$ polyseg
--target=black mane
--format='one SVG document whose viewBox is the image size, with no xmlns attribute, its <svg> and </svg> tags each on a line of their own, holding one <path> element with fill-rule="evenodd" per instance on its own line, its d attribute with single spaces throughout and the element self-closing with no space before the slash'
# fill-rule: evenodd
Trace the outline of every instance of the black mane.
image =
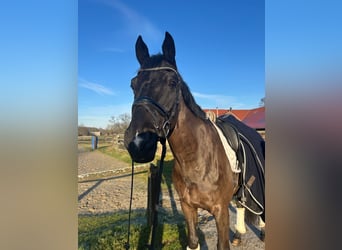
<svg viewBox="0 0 342 250">
<path fill-rule="evenodd" d="M 195 101 L 193 96 L 191 93 L 189 88 L 186 83 L 182 80 L 181 83 L 181 90 L 184 101 L 187 107 L 191 110 L 193 114 L 200 118 L 204 120 L 208 119 L 207 118 L 205 113 L 201 108 Z"/>
</svg>

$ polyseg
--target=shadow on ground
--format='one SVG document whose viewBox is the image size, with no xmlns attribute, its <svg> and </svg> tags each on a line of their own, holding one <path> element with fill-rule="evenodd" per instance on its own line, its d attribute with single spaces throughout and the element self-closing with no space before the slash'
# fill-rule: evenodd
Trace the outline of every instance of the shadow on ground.
<svg viewBox="0 0 342 250">
<path fill-rule="evenodd" d="M 79 214 L 78 239 L 79 249 L 126 249 L 128 233 L 128 223 L 129 213 L 128 209 L 115 210 L 111 213 L 87 214 Z M 171 177 L 173 161 L 165 161 L 162 179 L 162 188 L 166 197 L 160 196 L 161 205 L 157 212 L 159 212 L 158 223 L 154 245 L 155 249 L 185 249 L 187 244 L 186 226 L 182 212 L 178 210 Z M 151 237 L 152 227 L 149 225 L 147 217 L 147 209 L 133 209 L 131 213 L 130 238 L 129 241 L 130 249 L 146 249 L 151 242 Z M 201 244 L 201 250 L 213 249 L 213 245 L 216 244 L 216 227 L 213 225 L 210 238 L 215 240 L 208 241 L 207 231 L 198 230 L 198 234 Z M 124 174 L 122 175 L 94 180 L 89 180 L 84 182 L 94 182 L 94 184 L 77 197 L 79 201 L 93 191 L 105 181 L 114 179 L 127 178 L 131 174 Z M 205 223 L 214 223 L 214 217 L 210 215 Z M 169 208 L 163 207 L 163 202 L 166 198 L 170 204 Z M 258 229 L 254 227 L 249 227 L 255 234 L 259 234 Z M 235 212 L 235 208 L 230 205 L 229 207 L 231 214 Z M 230 239 L 233 238 L 234 233 L 230 228 Z M 135 175 L 146 173 L 146 171 L 135 172 Z"/>
</svg>

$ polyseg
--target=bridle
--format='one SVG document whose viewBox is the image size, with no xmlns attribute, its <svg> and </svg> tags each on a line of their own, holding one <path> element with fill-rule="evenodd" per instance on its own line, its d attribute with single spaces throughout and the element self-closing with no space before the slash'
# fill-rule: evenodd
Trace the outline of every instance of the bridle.
<svg viewBox="0 0 342 250">
<path fill-rule="evenodd" d="M 178 71 L 171 67 L 156 67 L 152 68 L 140 69 L 138 72 L 166 70 L 170 70 L 176 73 L 178 79 L 177 86 L 177 90 L 176 99 L 169 112 L 160 104 L 151 98 L 147 96 L 141 96 L 134 100 L 132 107 L 132 111 L 136 106 L 144 106 L 152 116 L 154 126 L 157 131 L 162 131 L 163 139 L 168 138 L 172 129 L 171 124 L 171 120 L 174 120 L 177 112 L 177 108 L 179 103 L 179 89 L 180 77 Z M 160 114 L 163 120 L 161 128 L 157 122 L 159 119 L 152 110 L 156 110 Z"/>
<path fill-rule="evenodd" d="M 170 132 L 173 128 L 171 126 L 171 120 L 174 120 L 177 113 L 178 104 L 179 104 L 180 89 L 179 84 L 180 86 L 181 79 L 178 72 L 174 68 L 168 67 L 157 67 L 153 68 L 140 69 L 138 73 L 144 71 L 170 70 L 176 73 L 178 78 L 176 99 L 169 112 L 160 104 L 151 98 L 147 96 L 142 96 L 135 99 L 132 106 L 132 110 L 138 106 L 143 106 L 152 116 L 154 126 L 157 131 L 162 131 L 163 137 L 160 137 L 159 139 L 162 145 L 162 149 L 161 158 L 159 162 L 159 171 L 157 172 L 156 183 L 156 198 L 158 203 L 160 194 L 160 193 L 164 159 L 166 154 L 166 140 L 170 134 Z M 125 244 L 125 249 L 129 250 L 130 246 L 130 230 L 131 212 L 133 192 L 134 161 L 132 160 L 131 190 L 130 195 L 128 226 L 127 242 Z M 150 250 L 154 249 L 154 244 L 156 236 L 156 232 L 158 223 L 158 210 L 156 208 L 153 219 L 153 224 L 151 240 L 151 244 L 147 246 Z M 161 128 L 159 127 L 157 122 L 158 118 L 153 111 L 154 109 L 160 114 L 163 119 L 163 124 Z"/>
</svg>

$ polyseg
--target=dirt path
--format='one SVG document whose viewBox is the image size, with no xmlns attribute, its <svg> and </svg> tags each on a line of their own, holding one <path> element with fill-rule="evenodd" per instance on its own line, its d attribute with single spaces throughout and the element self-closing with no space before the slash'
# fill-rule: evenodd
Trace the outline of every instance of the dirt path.
<svg viewBox="0 0 342 250">
<path fill-rule="evenodd" d="M 129 206 L 130 186 L 131 175 L 128 173 L 123 173 L 110 177 L 99 179 L 85 180 L 83 177 L 94 173 L 116 171 L 121 169 L 130 168 L 129 164 L 123 163 L 98 151 L 84 152 L 80 148 L 78 158 L 78 169 L 79 173 L 78 194 L 78 212 L 81 214 L 98 214 L 112 212 L 116 210 L 127 210 Z M 207 212 L 203 210 L 199 210 L 199 228 L 205 237 L 205 241 L 201 243 L 201 249 L 216 250 L 216 240 L 217 236 L 215 222 L 212 216 Z M 136 171 L 134 178 L 134 190 L 133 205 L 134 209 L 146 209 L 147 199 L 147 170 L 141 169 Z M 172 185 L 168 188 L 162 190 L 162 209 L 172 211 L 175 216 L 174 219 L 183 219 L 178 196 Z M 232 250 L 238 249 L 251 250 L 261 250 L 265 249 L 265 245 L 258 237 L 259 232 L 254 228 L 247 227 L 247 232 L 243 237 L 243 243 L 238 247 L 231 247 Z M 230 234 L 231 239 L 234 230 L 235 218 L 235 210 L 234 206 L 230 206 L 231 227 Z"/>
</svg>

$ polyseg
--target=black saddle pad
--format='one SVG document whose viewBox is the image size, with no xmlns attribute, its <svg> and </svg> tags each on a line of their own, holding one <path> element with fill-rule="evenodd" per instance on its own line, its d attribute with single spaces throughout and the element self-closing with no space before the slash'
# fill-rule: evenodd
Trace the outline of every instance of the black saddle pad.
<svg viewBox="0 0 342 250">
<path fill-rule="evenodd" d="M 242 122 L 237 119 L 232 115 L 225 115 L 219 117 L 220 120 L 228 123 L 235 127 L 238 132 L 240 141 L 241 142 L 245 157 L 244 156 L 246 169 L 242 169 L 241 177 L 241 181 L 244 186 L 243 190 L 246 201 L 241 200 L 243 196 L 241 192 L 237 194 L 237 198 L 243 205 L 253 212 L 260 215 L 265 222 L 265 141 L 256 130 L 246 125 Z M 248 183 L 248 181 L 254 179 L 253 182 Z"/>
</svg>

